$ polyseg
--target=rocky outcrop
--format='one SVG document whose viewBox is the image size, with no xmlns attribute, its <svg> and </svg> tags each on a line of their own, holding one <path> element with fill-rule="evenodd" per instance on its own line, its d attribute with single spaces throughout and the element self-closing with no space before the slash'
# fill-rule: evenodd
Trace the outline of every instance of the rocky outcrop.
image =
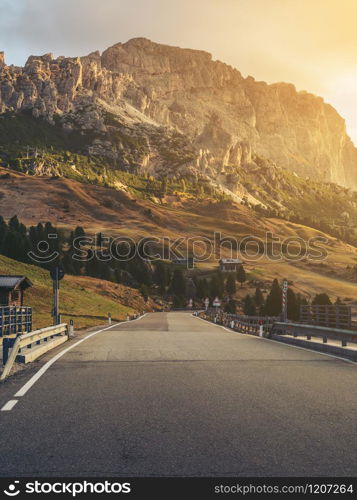
<svg viewBox="0 0 357 500">
<path fill-rule="evenodd" d="M 256 81 L 251 77 L 245 78 L 235 69 L 219 61 L 213 61 L 210 53 L 156 44 L 142 37 L 114 45 L 102 54 L 95 52 L 80 58 L 54 58 L 51 54 L 30 57 L 23 68 L 5 66 L 4 55 L 0 52 L 0 112 L 31 109 L 35 117 L 42 116 L 51 122 L 56 114 L 62 116 L 64 127 L 78 126 L 97 129 L 104 133 L 108 131 L 108 123 L 96 108 L 104 106 L 123 126 L 140 127 L 140 134 L 147 134 L 147 127 L 166 127 L 185 135 L 196 154 L 184 159 L 182 168 L 192 168 L 201 174 L 216 178 L 237 178 L 241 166 L 254 165 L 256 157 L 268 159 L 301 175 L 357 188 L 357 150 L 347 135 L 344 121 L 333 108 L 320 98 L 305 92 L 297 92 L 293 85 L 281 83 L 271 85 Z M 142 164 L 149 165 L 158 160 L 161 169 L 164 163 L 151 147 L 149 136 Z M 98 143 L 90 146 L 98 151 Z M 73 113 L 77 113 L 76 119 L 72 120 Z M 80 120 L 78 110 L 83 114 Z"/>
</svg>

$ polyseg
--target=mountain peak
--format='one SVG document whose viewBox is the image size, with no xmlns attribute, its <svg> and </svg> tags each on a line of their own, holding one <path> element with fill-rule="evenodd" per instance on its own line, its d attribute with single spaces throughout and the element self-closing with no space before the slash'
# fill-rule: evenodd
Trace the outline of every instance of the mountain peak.
<svg viewBox="0 0 357 500">
<path fill-rule="evenodd" d="M 214 61 L 208 52 L 160 44 L 139 36 L 124 43 L 117 43 L 100 54 L 96 51 L 82 58 L 53 58 L 52 54 L 30 57 L 24 69 L 4 66 L 4 55 L 0 52 L 0 112 L 32 109 L 34 116 L 41 116 L 52 122 L 55 114 L 63 116 L 64 127 L 72 127 L 68 114 L 82 113 L 84 109 L 88 109 L 78 122 L 83 129 L 93 128 L 103 133 L 109 130 L 99 106 L 109 109 L 118 122 L 124 125 L 154 124 L 184 135 L 196 155 L 190 155 L 192 165 L 184 165 L 214 179 L 225 171 L 235 175 L 241 166 L 252 164 L 255 157 L 272 160 L 278 166 L 285 167 L 303 176 L 313 176 L 321 180 L 357 187 L 357 151 L 347 136 L 344 121 L 334 109 L 312 94 L 297 92 L 294 85 L 285 83 L 269 84 L 255 81 L 253 77 L 243 78 L 239 71 L 220 61 Z M 156 161 L 148 155 L 143 161 L 148 163 Z M 110 154 L 116 159 L 121 153 L 112 150 Z"/>
</svg>

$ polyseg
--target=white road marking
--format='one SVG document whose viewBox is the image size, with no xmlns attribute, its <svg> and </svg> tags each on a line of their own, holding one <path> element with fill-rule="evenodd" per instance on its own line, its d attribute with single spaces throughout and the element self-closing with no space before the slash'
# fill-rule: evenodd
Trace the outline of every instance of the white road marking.
<svg viewBox="0 0 357 500">
<path fill-rule="evenodd" d="M 243 335 L 248 335 L 249 338 L 253 338 L 272 342 L 276 342 L 281 345 L 284 345 L 289 347 L 293 347 L 313 353 L 331 357 L 349 363 L 353 364 L 357 364 L 357 362 L 352 360 L 335 355 L 316 350 L 305 347 L 295 345 L 279 341 L 279 340 L 262 337 L 246 334 Z M 209 323 L 215 326 L 217 326 L 231 333 L 238 333 L 242 335 L 244 333 L 235 331 L 236 330 L 229 329 L 221 325 L 216 324 L 198 317 L 193 315 L 196 318 Z"/>
<path fill-rule="evenodd" d="M 0 411 L 11 411 L 18 401 L 19 400 L 9 400 L 1 409 Z"/>
<path fill-rule="evenodd" d="M 65 354 L 78 345 L 97 334 L 115 327 L 119 327 L 124 324 L 130 322 L 142 319 L 147 315 L 145 314 L 135 320 L 124 321 L 118 324 L 112 325 L 103 329 L 99 330 L 88 335 L 74 344 L 60 352 L 45 364 L 15 395 L 14 397 L 21 397 L 25 395 L 28 391 L 40 378 L 53 364 Z"/>
</svg>

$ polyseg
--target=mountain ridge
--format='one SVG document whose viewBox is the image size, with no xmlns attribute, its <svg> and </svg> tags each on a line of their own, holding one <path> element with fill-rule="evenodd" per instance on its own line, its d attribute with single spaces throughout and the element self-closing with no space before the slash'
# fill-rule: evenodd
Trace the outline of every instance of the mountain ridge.
<svg viewBox="0 0 357 500">
<path fill-rule="evenodd" d="M 238 70 L 220 61 L 214 61 L 208 52 L 154 43 L 145 38 L 137 38 L 108 47 L 101 55 L 98 51 L 82 57 L 72 58 L 60 57 L 56 59 L 50 54 L 29 57 L 23 68 L 5 65 L 5 54 L 0 53 L 0 113 L 30 110 L 35 117 L 42 117 L 53 123 L 58 116 L 65 130 L 95 131 L 99 136 L 88 142 L 87 153 L 111 158 L 121 168 L 135 168 L 154 175 L 178 175 L 189 172 L 213 179 L 234 192 L 242 166 L 256 165 L 256 158 L 263 158 L 300 175 L 357 189 L 357 151 L 347 134 L 344 120 L 331 105 L 325 103 L 322 98 L 303 91 L 297 92 L 293 84 L 259 82 L 250 76 L 244 78 Z M 174 150 L 175 133 L 180 139 L 179 153 L 184 148 L 187 153 L 172 160 L 170 152 Z M 135 153 L 127 155 L 128 137 L 137 140 L 141 146 Z M 167 140 L 163 148 L 152 137 L 159 134 Z"/>
</svg>

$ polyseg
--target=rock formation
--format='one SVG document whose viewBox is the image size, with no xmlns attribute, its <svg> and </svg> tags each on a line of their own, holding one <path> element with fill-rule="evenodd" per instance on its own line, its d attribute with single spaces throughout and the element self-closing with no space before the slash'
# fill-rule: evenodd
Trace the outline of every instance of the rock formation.
<svg viewBox="0 0 357 500">
<path fill-rule="evenodd" d="M 301 175 L 357 188 L 357 150 L 346 133 L 345 123 L 333 107 L 325 103 L 321 98 L 305 92 L 297 92 L 293 84 L 279 83 L 270 85 L 256 81 L 251 77 L 244 78 L 239 71 L 219 61 L 213 61 L 209 53 L 157 44 L 143 38 L 137 38 L 123 44 L 119 43 L 108 49 L 102 54 L 95 52 L 80 58 L 53 58 L 52 54 L 30 57 L 23 68 L 5 66 L 4 53 L 0 52 L 0 112 L 32 110 L 34 117 L 43 117 L 51 122 L 59 115 L 65 128 L 77 127 L 97 130 L 104 134 L 108 131 L 108 112 L 118 124 L 130 129 L 130 134 L 140 136 L 143 145 L 140 165 L 165 168 L 165 162 L 159 158 L 157 142 L 151 140 L 154 128 L 164 134 L 166 129 L 171 145 L 175 133 L 185 136 L 194 154 L 182 155 L 182 168 L 190 168 L 211 177 L 239 175 L 239 168 L 254 163 L 256 157 L 268 159 Z M 104 154 L 111 150 L 111 139 L 107 137 L 105 141 L 97 138 L 90 146 L 92 153 Z M 121 143 L 120 149 L 126 148 L 125 143 Z"/>
</svg>

